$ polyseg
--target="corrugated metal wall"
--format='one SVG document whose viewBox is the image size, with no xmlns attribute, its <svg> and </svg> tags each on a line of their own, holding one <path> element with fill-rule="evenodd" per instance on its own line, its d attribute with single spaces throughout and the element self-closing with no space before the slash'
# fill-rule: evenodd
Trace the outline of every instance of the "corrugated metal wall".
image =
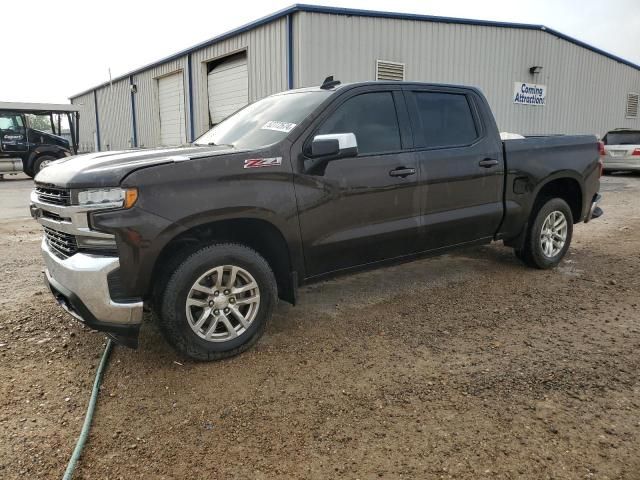
<svg viewBox="0 0 640 480">
<path fill-rule="evenodd" d="M 207 63 L 240 51 L 247 51 L 250 102 L 287 88 L 287 62 L 286 19 L 283 18 L 232 37 L 192 53 L 192 74 L 194 133 L 197 137 L 209 129 L 207 78 Z M 138 147 L 154 147 L 160 145 L 160 128 L 158 98 L 158 78 L 173 73 L 180 72 L 184 75 L 185 105 L 189 104 L 188 56 L 184 56 L 134 75 L 133 82 L 138 87 L 135 95 Z M 113 86 L 104 86 L 97 89 L 101 150 L 130 148 L 132 141 L 132 125 L 129 82 L 128 78 L 113 82 Z M 80 141 L 92 144 L 95 128 L 95 120 L 88 115 L 82 115 Z M 93 92 L 72 99 L 73 103 L 90 101 L 91 113 L 95 115 L 93 107 Z M 190 132 L 189 115 L 187 109 L 187 132 Z"/>
<path fill-rule="evenodd" d="M 128 79 L 123 79 L 96 91 L 98 107 L 98 115 L 100 130 L 101 150 L 119 150 L 132 148 L 133 144 L 132 137 L 132 121 L 129 83 Z"/>
<path fill-rule="evenodd" d="M 286 19 L 283 18 L 222 41 L 192 54 L 195 135 L 198 136 L 209 129 L 209 124 L 207 82 L 207 63 L 233 53 L 246 50 L 248 67 L 249 83 L 249 103 L 274 93 L 287 89 L 287 62 Z"/>
<path fill-rule="evenodd" d="M 542 31 L 482 26 L 300 12 L 295 15 L 295 87 L 316 85 L 332 73 L 344 83 L 375 79 L 375 61 L 379 59 L 406 63 L 406 80 L 473 85 L 481 88 L 491 104 L 501 130 L 530 134 L 557 133 L 584 133 L 603 134 L 609 129 L 619 127 L 640 127 L 640 119 L 625 119 L 626 93 L 640 91 L 640 71 Z M 548 85 L 547 104 L 542 107 L 513 104 L 513 82 L 538 83 Z M 543 66 L 542 72 L 534 76 L 528 70 L 533 65 Z"/>
<path fill-rule="evenodd" d="M 640 91 L 640 71 L 542 31 L 509 28 L 304 12 L 296 12 L 293 21 L 294 87 L 317 85 L 329 74 L 345 82 L 375 79 L 375 65 L 377 59 L 406 63 L 406 80 L 473 85 L 482 88 L 492 107 L 501 130 L 529 134 L 562 133 L 587 133 L 600 134 L 617 127 L 640 127 L 640 119 L 625 119 L 626 93 Z M 283 17 L 191 53 L 194 132 L 197 137 L 209 128 L 207 80 L 207 63 L 241 51 L 247 51 L 250 102 L 287 88 L 287 19 Z M 134 75 L 138 147 L 159 146 L 160 133 L 157 78 L 178 71 L 184 75 L 185 105 L 189 104 L 188 54 Z M 131 144 L 132 124 L 128 78 L 97 89 L 102 149 L 128 148 Z M 73 98 L 73 104 L 82 104 L 80 142 L 83 149 L 93 148 L 95 125 L 94 97 L 92 92 Z M 513 104 L 513 82 L 539 83 L 547 86 L 546 106 L 541 107 Z M 533 76 L 528 68 L 541 64 L 542 72 Z M 190 139 L 189 113 L 187 114 L 187 131 Z"/>
<path fill-rule="evenodd" d="M 76 97 L 71 100 L 71 103 L 79 107 L 79 113 L 80 117 L 79 124 L 79 135 L 78 144 L 79 152 L 90 152 L 95 150 L 94 135 L 96 130 L 95 117 L 94 95 L 92 91 L 83 95 Z"/>
</svg>

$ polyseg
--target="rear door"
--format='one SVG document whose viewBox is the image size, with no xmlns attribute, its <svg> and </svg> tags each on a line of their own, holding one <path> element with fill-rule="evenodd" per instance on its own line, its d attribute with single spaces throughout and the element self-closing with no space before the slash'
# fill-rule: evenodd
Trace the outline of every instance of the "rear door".
<svg viewBox="0 0 640 480">
<path fill-rule="evenodd" d="M 21 114 L 9 112 L 0 112 L 0 151 L 11 153 L 18 153 L 28 151 L 28 142 L 24 118 Z"/>
<path fill-rule="evenodd" d="M 502 219 L 503 203 L 504 164 L 501 141 L 490 130 L 480 113 L 481 99 L 470 90 L 451 88 L 425 88 L 406 86 L 407 102 L 412 123 L 421 187 L 421 214 L 424 227 L 424 250 L 430 250 L 493 237 Z"/>
<path fill-rule="evenodd" d="M 293 146 L 293 159 L 297 159 L 302 173 L 296 176 L 295 183 L 301 233 L 308 277 L 412 253 L 418 250 L 419 221 L 420 207 L 416 156 L 410 151 L 411 141 L 408 118 L 401 87 L 360 87 L 345 93 L 329 107 Z M 330 161 L 323 172 L 310 174 L 304 172 L 305 159 L 311 142 L 315 134 L 354 133 L 358 143 L 359 155 Z"/>
</svg>

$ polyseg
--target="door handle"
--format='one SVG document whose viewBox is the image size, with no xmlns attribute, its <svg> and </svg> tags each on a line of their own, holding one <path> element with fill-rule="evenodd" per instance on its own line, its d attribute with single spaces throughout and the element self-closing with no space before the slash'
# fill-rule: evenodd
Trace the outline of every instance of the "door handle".
<svg viewBox="0 0 640 480">
<path fill-rule="evenodd" d="M 499 164 L 499 162 L 497 159 L 487 158 L 480 161 L 479 162 L 479 166 L 486 168 L 490 168 Z"/>
<path fill-rule="evenodd" d="M 403 178 L 408 176 L 413 175 L 417 172 L 414 168 L 399 167 L 389 172 L 389 175 L 393 177 L 401 177 Z"/>
</svg>

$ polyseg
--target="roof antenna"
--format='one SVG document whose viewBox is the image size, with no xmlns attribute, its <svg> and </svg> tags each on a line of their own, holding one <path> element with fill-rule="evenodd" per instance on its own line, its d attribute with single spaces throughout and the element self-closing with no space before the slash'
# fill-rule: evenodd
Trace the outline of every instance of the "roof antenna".
<svg viewBox="0 0 640 480">
<path fill-rule="evenodd" d="M 321 86 L 319 87 L 322 89 L 330 89 L 342 83 L 338 80 L 334 80 L 334 79 L 333 75 L 326 77 Z"/>
</svg>

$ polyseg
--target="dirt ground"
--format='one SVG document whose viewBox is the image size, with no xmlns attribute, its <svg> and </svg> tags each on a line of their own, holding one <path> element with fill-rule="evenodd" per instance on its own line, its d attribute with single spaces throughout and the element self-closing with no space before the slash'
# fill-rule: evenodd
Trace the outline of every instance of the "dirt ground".
<svg viewBox="0 0 640 480">
<path fill-rule="evenodd" d="M 334 280 L 302 289 L 299 307 L 281 303 L 262 340 L 251 351 L 228 361 L 206 364 L 183 361 L 165 343 L 151 322 L 144 325 L 138 351 L 115 347 L 104 381 L 93 427 L 75 478 L 123 479 L 146 478 L 266 479 L 271 478 L 344 479 L 640 479 L 640 177 L 619 175 L 603 180 L 605 216 L 589 225 L 578 225 L 568 258 L 555 271 L 531 271 L 517 262 L 510 250 L 498 244 Z M 105 336 L 85 329 L 57 308 L 42 284 L 38 226 L 28 218 L 0 219 L 0 479 L 60 478 L 80 430 L 96 366 L 105 344 Z M 0 195 L 29 185 L 26 180 L 0 182 Z"/>
</svg>

